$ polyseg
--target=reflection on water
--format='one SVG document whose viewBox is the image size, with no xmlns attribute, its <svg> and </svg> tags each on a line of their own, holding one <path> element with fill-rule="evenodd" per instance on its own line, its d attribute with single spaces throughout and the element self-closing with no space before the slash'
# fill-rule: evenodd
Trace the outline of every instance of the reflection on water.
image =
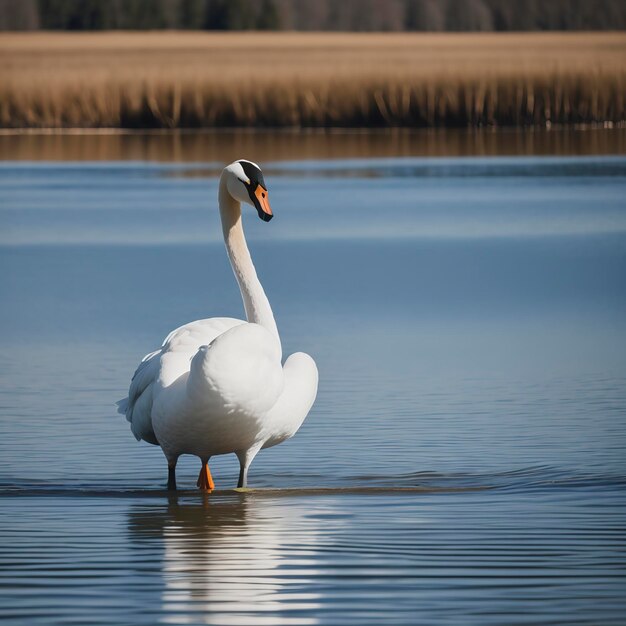
<svg viewBox="0 0 626 626">
<path fill-rule="evenodd" d="M 470 623 L 491 626 L 533 624 L 622 625 L 626 604 L 624 589 L 626 496 L 622 484 L 611 480 L 551 485 L 550 480 L 535 482 L 550 475 L 537 469 L 529 486 L 520 472 L 515 489 L 416 494 L 220 495 L 203 499 L 197 494 L 185 494 L 175 503 L 156 493 L 83 493 L 0 495 L 0 619 L 8 623 L 48 626 L 60 624 L 236 624 L 418 625 Z"/>
<path fill-rule="evenodd" d="M 626 558 L 626 550 L 615 545 L 620 530 L 611 526 L 625 515 L 626 500 L 615 484 L 571 485 L 563 491 L 546 484 L 534 490 L 531 501 L 518 494 L 485 492 L 465 493 L 453 498 L 441 495 L 400 496 L 396 494 L 303 496 L 220 496 L 201 499 L 187 496 L 166 505 L 151 503 L 133 506 L 129 515 L 129 531 L 139 562 L 160 553 L 161 622 L 183 624 L 303 624 L 386 623 L 417 624 L 450 623 L 464 619 L 483 624 L 559 622 L 564 607 L 575 611 L 583 624 L 601 614 L 610 622 L 620 602 L 614 602 L 621 578 L 613 569 Z M 604 490 L 609 500 L 604 514 L 582 505 L 595 489 Z M 587 603 L 576 594 L 596 593 L 587 586 L 592 576 L 606 601 L 602 607 Z"/>
<path fill-rule="evenodd" d="M 189 161 L 226 163 L 244 157 L 263 163 L 271 161 L 294 160 L 424 156 L 432 157 L 451 156 L 552 155 L 595 155 L 624 154 L 626 150 L 626 129 L 595 129 L 527 130 L 513 129 L 502 131 L 433 129 L 410 132 L 406 130 L 396 131 L 235 131 L 211 132 L 199 131 L 177 132 L 114 132 L 100 133 L 85 131 L 74 133 L 0 133 L 0 160 L 91 161 L 154 161 L 177 162 Z"/>
<path fill-rule="evenodd" d="M 130 537 L 140 548 L 144 542 L 148 550 L 154 550 L 154 539 L 158 538 L 163 550 L 162 576 L 164 585 L 161 602 L 164 623 L 187 624 L 191 623 L 268 624 L 313 624 L 319 622 L 314 616 L 319 606 L 319 595 L 307 591 L 307 582 L 321 574 L 321 564 L 314 551 L 316 531 L 313 523 L 308 524 L 306 546 L 291 546 L 290 534 L 307 526 L 303 510 L 286 502 L 251 499 L 244 496 L 213 496 L 195 504 L 170 496 L 167 508 L 148 506 L 135 506 L 129 516 Z"/>
</svg>

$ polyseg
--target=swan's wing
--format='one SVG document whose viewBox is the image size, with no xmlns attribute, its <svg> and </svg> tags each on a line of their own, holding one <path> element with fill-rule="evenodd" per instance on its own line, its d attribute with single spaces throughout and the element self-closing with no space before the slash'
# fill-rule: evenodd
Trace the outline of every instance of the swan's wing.
<svg viewBox="0 0 626 626">
<path fill-rule="evenodd" d="M 275 404 L 283 389 L 283 374 L 280 360 L 281 354 L 280 345 L 272 333 L 256 323 L 244 323 L 226 331 L 207 344 L 200 347 L 192 358 L 190 371 L 186 386 L 188 396 L 200 412 L 211 415 L 233 416 L 238 415 L 261 416 Z"/>
<path fill-rule="evenodd" d="M 180 377 L 190 371 L 191 360 L 201 347 L 209 344 L 218 337 L 235 326 L 246 324 L 241 320 L 230 318 L 210 318 L 189 323 L 175 330 L 166 337 L 162 347 L 161 368 L 159 374 L 161 384 L 166 387 L 170 385 Z"/>
<path fill-rule="evenodd" d="M 307 416 L 316 398 L 318 385 L 318 371 L 314 360 L 307 354 L 300 352 L 291 355 L 286 361 L 283 368 L 284 380 L 284 389 L 279 399 L 269 412 L 267 418 L 268 436 L 263 446 L 264 448 L 273 446 L 293 436 Z"/>
<path fill-rule="evenodd" d="M 218 317 L 214 318 L 204 319 L 188 323 L 172 331 L 165 339 L 161 348 L 163 352 L 191 352 L 195 354 L 200 346 L 209 344 L 218 336 L 233 327 L 245 323 L 244 321 L 232 318 Z"/>
<path fill-rule="evenodd" d="M 152 444 L 159 445 L 152 427 L 151 418 L 153 384 L 158 374 L 162 350 L 157 350 L 145 356 L 133 375 L 129 389 L 128 397 L 121 400 L 117 403 L 119 413 L 123 414 L 130 423 L 132 431 L 137 440 L 144 440 Z"/>
<path fill-rule="evenodd" d="M 144 440 L 155 445 L 159 445 L 152 426 L 153 386 L 161 371 L 164 355 L 168 355 L 169 370 L 182 370 L 181 372 L 169 371 L 170 375 L 176 377 L 189 370 L 191 356 L 195 354 L 201 346 L 209 343 L 219 335 L 231 328 L 245 322 L 232 318 L 211 318 L 188 323 L 174 330 L 165 339 L 161 348 L 144 356 L 133 376 L 127 397 L 117 402 L 118 412 L 125 415 L 137 440 Z"/>
</svg>

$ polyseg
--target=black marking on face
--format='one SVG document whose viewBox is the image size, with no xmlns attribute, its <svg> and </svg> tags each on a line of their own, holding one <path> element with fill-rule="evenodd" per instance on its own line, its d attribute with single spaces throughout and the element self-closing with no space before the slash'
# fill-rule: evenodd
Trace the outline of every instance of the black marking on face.
<svg viewBox="0 0 626 626">
<path fill-rule="evenodd" d="M 239 163 L 250 181 L 249 186 L 256 190 L 256 185 L 260 184 L 266 191 L 267 189 L 261 170 L 255 165 L 248 161 L 241 160 Z"/>
</svg>

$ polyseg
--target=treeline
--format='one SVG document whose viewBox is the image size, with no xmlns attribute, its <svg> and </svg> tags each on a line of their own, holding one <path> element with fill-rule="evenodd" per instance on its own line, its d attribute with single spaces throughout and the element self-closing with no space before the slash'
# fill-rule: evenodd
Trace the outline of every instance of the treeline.
<svg viewBox="0 0 626 626">
<path fill-rule="evenodd" d="M 622 0 L 447 0 L 0 0 L 0 30 L 147 30 L 154 29 L 209 30 L 381 31 L 524 31 L 547 30 L 626 30 L 626 2 Z"/>
</svg>

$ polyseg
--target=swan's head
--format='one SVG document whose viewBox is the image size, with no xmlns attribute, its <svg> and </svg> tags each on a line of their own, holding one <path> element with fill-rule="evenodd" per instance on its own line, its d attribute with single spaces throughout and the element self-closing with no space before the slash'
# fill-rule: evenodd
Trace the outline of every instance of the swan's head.
<svg viewBox="0 0 626 626">
<path fill-rule="evenodd" d="M 250 161 L 244 160 L 238 160 L 227 166 L 224 170 L 226 177 L 227 187 L 228 191 L 233 198 L 242 203 L 246 203 L 255 207 L 259 216 L 262 220 L 267 222 L 271 220 L 273 215 L 269 202 L 267 189 L 262 172 L 258 165 Z"/>
</svg>

